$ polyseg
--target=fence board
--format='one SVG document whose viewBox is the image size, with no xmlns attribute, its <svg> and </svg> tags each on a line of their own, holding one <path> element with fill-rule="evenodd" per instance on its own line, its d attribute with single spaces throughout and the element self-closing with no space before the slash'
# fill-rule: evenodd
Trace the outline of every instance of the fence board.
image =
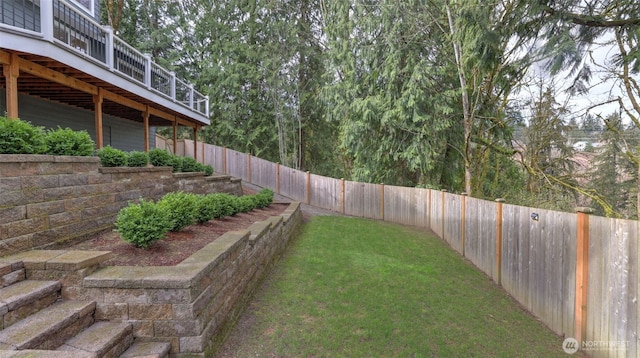
<svg viewBox="0 0 640 358">
<path fill-rule="evenodd" d="M 429 203 L 428 198 L 429 191 L 426 189 L 392 186 L 384 186 L 384 220 L 392 222 L 407 225 L 425 227 L 429 227 L 428 208 Z"/>
<path fill-rule="evenodd" d="M 247 154 L 236 151 L 235 150 L 227 149 L 227 156 L 226 160 L 227 164 L 227 172 L 228 174 L 237 178 L 241 178 L 242 180 L 247 181 L 248 179 L 248 158 Z"/>
<path fill-rule="evenodd" d="M 460 219 L 462 215 L 462 196 L 449 193 L 445 193 L 444 196 L 445 203 L 444 218 L 444 238 L 454 250 L 462 254 L 462 227 Z"/>
<path fill-rule="evenodd" d="M 280 166 L 280 193 L 285 196 L 297 201 L 306 202 L 306 173 L 302 171 L 290 168 L 284 166 Z"/>
<path fill-rule="evenodd" d="M 588 261 L 589 271 L 587 301 L 588 307 L 586 340 L 601 340 L 604 336 L 604 326 L 608 325 L 608 319 L 605 315 L 608 306 L 607 297 L 604 292 L 606 289 L 605 281 L 607 267 L 605 259 L 608 255 L 606 251 L 607 247 L 606 243 L 611 235 L 609 221 L 598 217 L 590 217 L 589 238 L 589 256 Z"/>
<path fill-rule="evenodd" d="M 575 289 L 576 255 L 577 219 L 577 215 L 571 214 L 564 217 L 561 231 L 554 234 L 557 237 L 562 238 L 561 251 L 562 249 L 562 266 L 561 264 L 562 272 L 561 276 L 563 280 L 561 287 L 562 291 L 560 298 L 563 302 L 562 310 L 558 313 L 562 316 L 559 321 L 562 326 L 562 332 L 558 334 L 563 334 L 567 337 L 572 335 L 575 331 Z"/>
<path fill-rule="evenodd" d="M 477 267 L 483 272 L 489 276 L 495 279 L 495 262 L 496 255 L 495 251 L 496 237 L 496 203 L 468 197 L 466 200 L 465 216 L 466 220 L 465 227 L 465 256 Z"/>
<path fill-rule="evenodd" d="M 261 187 L 275 189 L 276 187 L 276 175 L 277 165 L 269 161 L 259 158 L 255 157 L 251 157 L 251 182 Z"/>
<path fill-rule="evenodd" d="M 627 300 L 628 326 L 625 339 L 628 343 L 627 352 L 627 356 L 632 357 L 638 357 L 640 354 L 640 339 L 639 335 L 640 315 L 640 306 L 637 299 L 640 298 L 640 263 L 637 261 L 640 260 L 640 246 L 638 242 L 640 238 L 638 222 L 632 222 L 629 226 L 629 278 L 629 297 Z"/>
<path fill-rule="evenodd" d="M 444 214 L 442 210 L 443 196 L 444 192 L 434 190 L 430 190 L 431 202 L 430 228 L 437 235 L 442 239 L 444 230 L 443 225 L 443 218 Z"/>
<path fill-rule="evenodd" d="M 367 218 L 380 220 L 383 219 L 382 213 L 381 202 L 382 195 L 381 190 L 381 185 L 378 184 L 364 183 L 363 192 L 364 190 L 363 202 L 364 206 L 363 207 L 363 216 Z"/>
<path fill-rule="evenodd" d="M 364 183 L 355 182 L 351 181 L 345 181 L 345 214 L 360 217 L 364 217 Z"/>
<path fill-rule="evenodd" d="M 329 178 L 324 176 L 310 174 L 311 186 L 311 205 L 338 212 L 341 211 L 341 197 L 340 193 L 341 189 L 341 181 L 338 179 Z"/>
<path fill-rule="evenodd" d="M 504 204 L 503 207 L 503 216 L 504 222 L 503 231 L 502 282 L 505 289 L 528 309 L 532 310 L 531 302 L 529 266 L 530 246 L 530 233 L 528 221 L 523 220 L 529 216 L 529 208 Z"/>
<path fill-rule="evenodd" d="M 224 148 L 216 146 L 211 145 L 207 145 L 206 148 L 208 154 L 205 154 L 206 164 L 211 164 L 215 172 L 221 174 L 226 174 L 224 166 Z"/>
<path fill-rule="evenodd" d="M 591 341 L 628 342 L 625 349 L 601 349 L 590 352 L 595 357 L 622 357 L 637 353 L 638 287 L 638 265 L 637 261 L 638 251 L 638 235 L 637 222 L 627 220 L 590 217 L 589 277 L 588 300 L 587 339 Z"/>
</svg>

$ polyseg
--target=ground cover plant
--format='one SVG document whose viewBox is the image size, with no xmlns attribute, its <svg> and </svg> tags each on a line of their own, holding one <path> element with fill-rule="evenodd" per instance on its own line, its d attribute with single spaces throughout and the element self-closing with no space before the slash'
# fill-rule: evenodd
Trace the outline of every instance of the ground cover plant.
<svg viewBox="0 0 640 358">
<path fill-rule="evenodd" d="M 242 319 L 219 353 L 219 357 L 275 356 L 284 357 L 566 357 L 561 348 L 562 340 L 525 311 L 493 282 L 447 246 L 444 242 L 428 231 L 392 224 L 348 217 L 320 216 L 311 219 L 248 309 L 248 324 Z"/>
</svg>

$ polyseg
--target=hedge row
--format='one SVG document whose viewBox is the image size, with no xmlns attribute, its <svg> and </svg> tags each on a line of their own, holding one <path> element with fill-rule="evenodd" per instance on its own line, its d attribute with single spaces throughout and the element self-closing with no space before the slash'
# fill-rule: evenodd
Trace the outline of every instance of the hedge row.
<svg viewBox="0 0 640 358">
<path fill-rule="evenodd" d="M 136 247 L 147 248 L 154 242 L 164 238 L 169 231 L 177 232 L 194 223 L 204 223 L 213 219 L 217 219 L 243 212 L 248 212 L 256 208 L 263 208 L 269 206 L 273 200 L 273 192 L 268 189 L 262 189 L 258 194 L 239 197 L 223 193 L 216 193 L 203 195 L 181 192 L 172 192 L 165 195 L 156 202 L 141 200 L 137 203 L 131 203 L 126 207 L 120 210 L 116 220 L 116 230 L 122 239 Z"/>
<path fill-rule="evenodd" d="M 0 115 L 0 154 L 42 154 L 76 156 L 93 156 L 95 151 L 95 143 L 86 130 L 76 131 L 69 128 L 61 128 L 46 130 L 42 127 L 35 126 L 28 122 L 18 119 L 9 119 Z M 143 167 L 149 164 L 156 166 L 171 166 L 174 172 L 204 172 L 207 176 L 213 174 L 213 166 L 200 164 L 194 158 L 171 155 L 168 151 L 157 148 L 152 150 L 148 153 L 140 151 L 127 152 L 107 146 L 97 152 L 102 165 L 108 167 L 124 166 L 137 167 Z"/>
<path fill-rule="evenodd" d="M 165 150 L 159 148 L 151 149 L 148 153 L 139 151 L 126 152 L 109 146 L 106 146 L 98 151 L 97 154 L 100 159 L 102 165 L 106 167 L 117 167 L 121 166 L 138 167 L 144 167 L 148 164 L 158 167 L 172 167 L 174 172 L 203 172 L 208 176 L 214 173 L 214 168 L 210 165 L 205 165 L 196 161 L 193 157 L 184 157 L 171 154 Z"/>
<path fill-rule="evenodd" d="M 47 154 L 56 155 L 89 156 L 93 155 L 94 151 L 94 143 L 87 131 L 74 131 L 68 128 L 63 129 L 59 127 L 55 129 L 46 130 L 42 127 L 33 126 L 28 122 L 17 119 L 9 119 L 0 115 L 0 154 Z"/>
</svg>

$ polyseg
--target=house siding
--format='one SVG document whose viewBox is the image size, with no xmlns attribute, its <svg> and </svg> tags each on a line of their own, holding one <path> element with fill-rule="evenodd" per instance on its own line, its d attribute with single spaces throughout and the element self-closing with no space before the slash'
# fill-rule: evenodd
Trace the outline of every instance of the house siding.
<svg viewBox="0 0 640 358">
<path fill-rule="evenodd" d="M 95 119 L 94 112 L 80 108 L 25 95 L 19 94 L 19 118 L 35 125 L 47 128 L 70 128 L 74 130 L 86 130 L 95 142 Z M 103 115 L 103 144 L 126 151 L 139 150 L 144 150 L 144 125 L 140 123 L 108 115 Z M 6 95 L 4 89 L 0 89 L 0 114 L 4 115 L 6 111 Z M 149 135 L 150 150 L 155 147 L 155 128 L 150 128 Z"/>
</svg>

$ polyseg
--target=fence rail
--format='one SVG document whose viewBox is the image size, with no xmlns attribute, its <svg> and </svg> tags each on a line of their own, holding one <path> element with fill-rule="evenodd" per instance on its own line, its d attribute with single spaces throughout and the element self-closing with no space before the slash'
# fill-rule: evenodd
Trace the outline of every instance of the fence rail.
<svg viewBox="0 0 640 358">
<path fill-rule="evenodd" d="M 215 170 L 273 190 L 292 199 L 349 215 L 429 228 L 498 284 L 557 334 L 576 338 L 583 349 L 593 357 L 638 357 L 640 353 L 638 337 L 640 284 L 639 243 L 638 222 L 590 216 L 584 212 L 568 213 L 511 205 L 497 201 L 488 201 L 434 190 L 355 182 L 325 177 L 290 168 L 226 148 L 203 144 L 204 163 L 213 165 Z M 181 148 L 193 148 L 193 141 L 185 141 Z"/>
</svg>

